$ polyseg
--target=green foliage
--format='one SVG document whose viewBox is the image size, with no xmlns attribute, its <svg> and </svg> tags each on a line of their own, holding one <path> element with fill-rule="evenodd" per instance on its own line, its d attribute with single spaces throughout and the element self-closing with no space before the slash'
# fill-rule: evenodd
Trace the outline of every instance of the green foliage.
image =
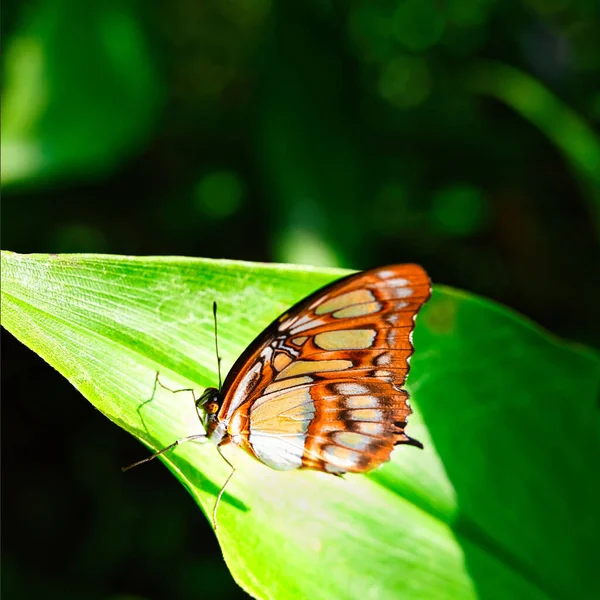
<svg viewBox="0 0 600 600">
<path fill-rule="evenodd" d="M 218 539 L 233 575 L 248 592 L 259 598 L 554 598 L 597 597 L 600 592 L 595 567 L 598 482 L 594 474 L 600 456 L 595 403 L 600 385 L 600 359 L 588 350 L 563 343 L 505 308 L 440 285 L 418 320 L 409 386 L 415 410 L 409 432 L 425 444 L 425 450 L 398 448 L 392 461 L 369 475 L 338 479 L 318 472 L 274 472 L 235 448 L 226 451 L 238 468 L 220 506 Z M 220 338 L 225 370 L 263 327 L 293 302 L 342 273 L 335 270 L 185 258 L 140 258 L 93 255 L 22 255 L 2 253 L 2 325 L 62 373 L 107 417 L 155 449 L 200 429 L 191 398 L 158 389 L 151 402 L 155 372 L 171 387 L 202 387 L 216 384 L 211 303 L 218 301 Z M 211 445 L 189 443 L 162 457 L 167 465 L 209 515 L 228 468 Z"/>
<path fill-rule="evenodd" d="M 148 46 L 134 8 L 117 0 L 93 0 L 83 3 L 72 0 L 33 3 L 23 15 L 18 29 L 5 45 L 4 67 L 6 80 L 3 101 L 2 140 L 2 183 L 31 183 L 40 179 L 97 174 L 112 168 L 135 148 L 150 133 L 155 120 L 160 98 L 159 82 L 151 58 Z"/>
<path fill-rule="evenodd" d="M 535 79 L 520 71 L 505 65 L 491 62 L 480 64 L 473 72 L 471 85 L 475 91 L 493 96 L 504 102 L 541 130 L 563 154 L 580 183 L 584 198 L 588 201 L 590 213 L 595 217 L 596 232 L 600 235 L 600 141 L 597 135 L 577 113 L 564 104 Z"/>
</svg>

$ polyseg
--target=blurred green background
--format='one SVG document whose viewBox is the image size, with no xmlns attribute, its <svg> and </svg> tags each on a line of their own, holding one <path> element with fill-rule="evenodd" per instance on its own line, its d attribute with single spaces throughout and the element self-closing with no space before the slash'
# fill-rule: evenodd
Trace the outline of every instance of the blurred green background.
<svg viewBox="0 0 600 600">
<path fill-rule="evenodd" d="M 23 3 L 7 0 L 3 6 L 2 138 L 3 248 L 21 252 L 84 252 L 186 255 L 366 268 L 393 262 L 417 261 L 427 267 L 433 280 L 476 292 L 514 307 L 559 335 L 600 348 L 600 280 L 598 276 L 600 221 L 600 11 L 597 0 L 380 0 L 279 2 L 264 0 L 141 2 L 50 0 Z M 244 597 L 228 574 L 208 523 L 179 484 L 158 463 L 123 475 L 118 468 L 144 456 L 144 449 L 124 432 L 111 425 L 48 366 L 3 330 L 3 590 L 10 598 L 163 598 Z"/>
</svg>

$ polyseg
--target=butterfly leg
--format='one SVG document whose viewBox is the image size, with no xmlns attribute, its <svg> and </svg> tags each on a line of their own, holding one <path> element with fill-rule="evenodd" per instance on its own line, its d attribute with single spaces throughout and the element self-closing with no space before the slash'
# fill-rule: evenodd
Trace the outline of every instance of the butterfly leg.
<svg viewBox="0 0 600 600">
<path fill-rule="evenodd" d="M 150 456 L 143 459 L 126 467 L 123 467 L 122 470 L 124 472 L 130 469 L 150 461 L 167 452 L 171 450 L 177 446 L 183 443 L 194 440 L 204 439 L 208 439 L 205 434 L 194 434 L 177 440 L 168 446 L 158 451 Z"/>
<path fill-rule="evenodd" d="M 194 389 L 190 388 L 181 389 L 177 390 L 172 389 L 164 385 L 160 380 L 159 371 L 156 371 L 155 379 L 154 381 L 152 393 L 149 399 L 146 400 L 139 405 L 136 410 L 145 429 L 147 433 L 150 433 L 146 427 L 143 415 L 142 410 L 145 406 L 153 401 L 155 397 L 157 387 L 159 386 L 168 391 L 172 393 L 176 393 L 186 391 L 191 392 L 195 403 L 197 402 Z"/>
<path fill-rule="evenodd" d="M 213 522 L 214 530 L 217 531 L 217 513 L 218 507 L 226 487 L 227 486 L 236 470 L 232 463 L 226 458 L 221 449 L 220 444 L 217 448 L 218 452 L 224 460 L 230 467 L 231 471 L 220 490 L 217 496 L 214 508 L 213 509 Z"/>
<path fill-rule="evenodd" d="M 155 389 L 157 384 L 164 389 L 172 393 L 191 392 L 193 398 L 196 403 L 195 389 L 191 388 L 173 389 L 168 387 L 161 382 L 159 376 L 159 372 L 157 370 L 155 378 Z"/>
</svg>

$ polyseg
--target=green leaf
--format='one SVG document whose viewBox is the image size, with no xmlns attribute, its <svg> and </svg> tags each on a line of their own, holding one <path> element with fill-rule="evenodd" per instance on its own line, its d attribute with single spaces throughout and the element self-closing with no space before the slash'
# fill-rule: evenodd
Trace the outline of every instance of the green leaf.
<svg viewBox="0 0 600 600">
<path fill-rule="evenodd" d="M 488 61 L 480 63 L 473 71 L 471 77 L 471 86 L 474 91 L 492 96 L 503 102 L 541 130 L 563 155 L 575 174 L 580 185 L 583 197 L 588 203 L 589 210 L 596 226 L 596 232 L 600 235 L 600 139 L 591 126 L 573 110 L 562 102 L 538 81 L 524 72 L 499 62 Z"/>
<path fill-rule="evenodd" d="M 596 568 L 599 445 L 596 405 L 600 383 L 600 359 L 591 351 L 561 342 L 503 307 L 439 285 L 418 320 L 410 384 L 415 410 L 408 432 L 425 444 L 425 451 L 401 446 L 392 461 L 369 475 L 348 475 L 344 480 L 312 471 L 275 472 L 231 445 L 224 450 L 237 469 L 219 508 L 218 538 L 233 576 L 249 593 L 261 598 L 554 598 L 599 597 Z M 150 402 L 156 370 L 169 387 L 202 387 L 216 384 L 212 300 L 218 301 L 220 338 L 225 371 L 264 326 L 299 298 L 343 273 L 337 270 L 184 258 L 142 258 L 84 255 L 22 255 L 2 253 L 2 325 L 61 372 L 106 416 L 157 450 L 180 437 L 202 431 L 190 396 L 158 389 Z M 209 516 L 229 469 L 212 444 L 188 443 L 162 457 Z"/>
<path fill-rule="evenodd" d="M 2 184 L 31 183 L 35 180 L 103 173 L 111 169 L 137 148 L 153 127 L 161 102 L 160 82 L 154 67 L 150 48 L 135 4 L 106 0 L 93 0 L 83 3 L 73 0 L 51 0 L 31 3 L 23 9 L 19 29 L 5 40 L 2 136 Z"/>
</svg>

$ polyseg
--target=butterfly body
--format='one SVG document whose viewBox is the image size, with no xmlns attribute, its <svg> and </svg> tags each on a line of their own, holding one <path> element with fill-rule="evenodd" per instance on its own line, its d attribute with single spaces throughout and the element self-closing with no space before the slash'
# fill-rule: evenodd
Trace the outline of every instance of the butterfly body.
<svg viewBox="0 0 600 600">
<path fill-rule="evenodd" d="M 430 280 L 419 265 L 395 265 L 354 274 L 322 288 L 290 309 L 264 330 L 235 363 L 220 391 L 209 387 L 198 406 L 206 412 L 204 421 L 208 436 L 219 445 L 234 442 L 269 467 L 279 470 L 309 468 L 336 474 L 368 471 L 388 460 L 396 444 L 422 445 L 405 434 L 406 423 L 411 411 L 406 390 L 402 389 L 409 369 L 415 315 L 430 296 Z"/>
</svg>

